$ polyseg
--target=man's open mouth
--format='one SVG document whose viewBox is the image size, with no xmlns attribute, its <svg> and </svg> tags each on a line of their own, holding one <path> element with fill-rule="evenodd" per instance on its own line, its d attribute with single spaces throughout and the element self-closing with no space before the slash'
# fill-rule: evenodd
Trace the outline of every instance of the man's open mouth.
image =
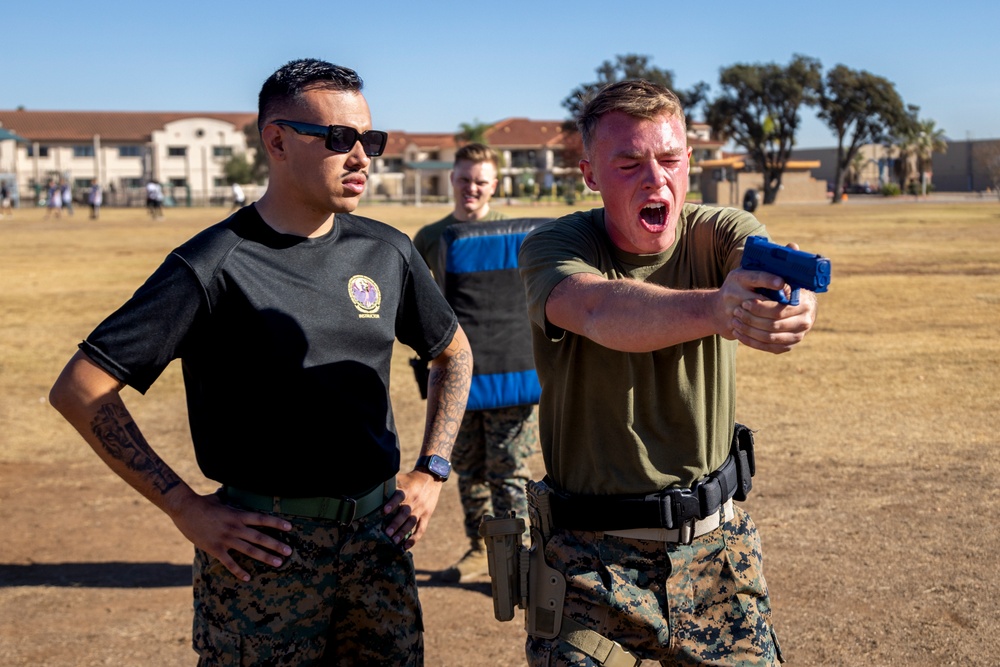
<svg viewBox="0 0 1000 667">
<path fill-rule="evenodd" d="M 640 212 L 640 217 L 647 227 L 657 229 L 662 228 L 666 223 L 667 208 L 661 203 L 646 205 Z"/>
</svg>

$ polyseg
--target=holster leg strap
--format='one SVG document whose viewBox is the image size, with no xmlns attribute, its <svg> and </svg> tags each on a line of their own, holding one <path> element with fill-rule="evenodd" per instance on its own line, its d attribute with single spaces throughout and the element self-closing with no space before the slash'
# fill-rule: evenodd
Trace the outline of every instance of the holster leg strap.
<svg viewBox="0 0 1000 667">
<path fill-rule="evenodd" d="M 586 627 L 567 616 L 563 616 L 559 638 L 594 659 L 604 667 L 639 667 L 641 661 L 630 653 L 620 644 Z"/>
</svg>

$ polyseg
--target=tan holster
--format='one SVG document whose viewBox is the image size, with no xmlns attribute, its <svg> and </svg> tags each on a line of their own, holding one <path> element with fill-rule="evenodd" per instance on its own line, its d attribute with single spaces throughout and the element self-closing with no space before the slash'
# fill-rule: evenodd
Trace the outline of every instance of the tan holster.
<svg viewBox="0 0 1000 667">
<path fill-rule="evenodd" d="M 527 486 L 531 547 L 526 549 L 522 543 L 525 522 L 512 513 L 503 518 L 484 517 L 479 530 L 486 544 L 495 615 L 500 622 L 513 619 L 515 605 L 525 610 L 525 628 L 529 635 L 550 639 L 558 637 L 606 667 L 638 667 L 641 661 L 616 642 L 563 615 L 567 581 L 562 573 L 548 565 L 544 556 L 544 545 L 552 531 L 552 516 L 549 501 L 550 488 L 543 482 L 529 481 Z"/>
</svg>

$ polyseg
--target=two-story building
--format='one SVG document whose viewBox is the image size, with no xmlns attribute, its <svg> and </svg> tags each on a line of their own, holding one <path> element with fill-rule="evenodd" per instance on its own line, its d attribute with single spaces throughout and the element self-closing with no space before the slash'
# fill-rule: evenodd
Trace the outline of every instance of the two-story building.
<svg viewBox="0 0 1000 667">
<path fill-rule="evenodd" d="M 15 180 L 22 206 L 40 196 L 48 180 L 65 180 L 79 197 L 95 179 L 105 188 L 105 201 L 113 206 L 145 201 L 144 185 L 151 179 L 162 183 L 166 194 L 178 204 L 202 204 L 214 197 L 226 197 L 228 189 L 223 170 L 225 163 L 234 155 L 247 153 L 247 143 L 243 127 L 257 121 L 254 113 L 106 112 L 0 111 L 0 126 L 22 139 L 0 141 L 0 174 L 7 174 Z"/>
</svg>

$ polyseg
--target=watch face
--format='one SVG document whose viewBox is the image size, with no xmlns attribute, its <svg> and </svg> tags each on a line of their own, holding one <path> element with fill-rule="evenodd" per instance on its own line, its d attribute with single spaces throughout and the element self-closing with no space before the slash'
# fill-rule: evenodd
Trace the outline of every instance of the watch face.
<svg viewBox="0 0 1000 667">
<path fill-rule="evenodd" d="M 450 474 L 451 464 L 446 459 L 432 454 L 429 459 L 427 466 L 430 471 L 439 477 L 446 478 Z"/>
</svg>

